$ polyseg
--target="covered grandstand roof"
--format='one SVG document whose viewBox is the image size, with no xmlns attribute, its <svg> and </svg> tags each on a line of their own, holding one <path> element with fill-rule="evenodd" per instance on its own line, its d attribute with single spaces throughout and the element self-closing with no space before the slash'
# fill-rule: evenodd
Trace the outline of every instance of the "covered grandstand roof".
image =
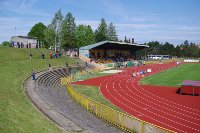
<svg viewBox="0 0 200 133">
<path fill-rule="evenodd" d="M 147 47 L 148 47 L 150 46 L 135 43 L 130 43 L 122 42 L 108 41 L 103 41 L 101 42 L 100 42 L 93 44 L 82 47 L 79 48 L 79 50 L 87 50 L 98 47 L 99 46 L 107 44 L 109 45 L 110 44 L 118 44 L 122 46 L 126 46 L 125 45 L 130 47 L 131 46 L 144 47 L 142 48 Z"/>
</svg>

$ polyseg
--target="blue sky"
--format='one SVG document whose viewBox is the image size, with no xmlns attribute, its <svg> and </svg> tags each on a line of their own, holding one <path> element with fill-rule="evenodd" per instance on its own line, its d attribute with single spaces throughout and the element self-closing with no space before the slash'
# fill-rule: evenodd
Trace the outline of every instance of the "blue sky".
<svg viewBox="0 0 200 133">
<path fill-rule="evenodd" d="M 184 40 L 188 40 L 200 44 L 200 0 L 0 0 L 0 43 L 4 41 L 9 41 L 11 36 L 18 35 L 26 35 L 30 30 L 36 23 L 41 22 L 48 26 L 57 10 L 61 9 L 64 16 L 69 12 L 71 12 L 75 18 L 77 24 L 88 24 L 92 26 L 94 31 L 97 27 L 101 18 L 105 18 L 107 24 L 113 22 L 116 28 L 118 35 L 120 39 L 124 40 L 124 36 L 127 36 L 127 38 L 134 38 L 137 43 L 142 43 L 152 41 L 169 42 L 175 44 L 181 44 Z"/>
</svg>

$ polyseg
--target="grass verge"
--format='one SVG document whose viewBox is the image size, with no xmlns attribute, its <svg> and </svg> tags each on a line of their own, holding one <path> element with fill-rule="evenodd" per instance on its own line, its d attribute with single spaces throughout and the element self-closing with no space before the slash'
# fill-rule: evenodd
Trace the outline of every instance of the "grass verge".
<svg viewBox="0 0 200 133">
<path fill-rule="evenodd" d="M 75 90 L 81 94 L 82 94 L 87 97 L 106 106 L 121 112 L 123 112 L 123 110 L 109 102 L 100 92 L 99 89 L 99 87 L 94 86 L 78 85 L 71 85 Z M 102 76 L 109 75 L 109 74 L 102 73 L 98 72 L 95 72 L 93 76 L 92 74 L 86 72 L 86 74 L 82 75 L 75 76 L 73 80 L 73 81 L 84 80 L 88 79 Z"/>
<path fill-rule="evenodd" d="M 63 132 L 56 127 L 53 123 L 45 117 L 37 110 L 33 106 L 25 95 L 24 93 L 23 84 L 24 80 L 29 76 L 30 76 L 32 68 L 33 68 L 37 71 L 48 69 L 48 64 L 51 63 L 52 67 L 60 67 L 65 65 L 65 62 L 68 62 L 68 64 L 74 64 L 75 61 L 67 57 L 63 57 L 56 59 L 50 60 L 48 54 L 49 56 L 50 51 L 43 49 L 20 49 L 14 48 L 0 47 L 0 133 L 27 133 L 31 132 L 32 133 L 58 133 Z M 40 56 L 42 52 L 47 56 L 43 61 Z M 33 59 L 29 61 L 29 55 L 30 51 L 33 55 Z"/>
</svg>

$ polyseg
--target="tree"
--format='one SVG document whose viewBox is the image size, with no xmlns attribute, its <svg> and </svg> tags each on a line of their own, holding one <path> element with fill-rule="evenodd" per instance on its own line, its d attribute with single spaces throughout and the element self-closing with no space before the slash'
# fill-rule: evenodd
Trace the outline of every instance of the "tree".
<svg viewBox="0 0 200 133">
<path fill-rule="evenodd" d="M 104 18 L 102 18 L 100 23 L 98 27 L 95 32 L 95 38 L 96 42 L 99 42 L 107 40 L 108 38 L 107 25 Z"/>
<path fill-rule="evenodd" d="M 61 43 L 63 47 L 71 48 L 75 48 L 77 47 L 76 43 L 75 28 L 76 30 L 75 18 L 71 15 L 73 14 L 69 12 L 64 19 L 62 25 L 61 33 L 62 39 Z"/>
<path fill-rule="evenodd" d="M 48 47 L 55 45 L 55 41 L 56 35 L 55 31 L 52 29 L 46 28 L 48 29 L 44 30 L 45 40 L 47 43 L 45 45 L 46 48 L 50 48 Z"/>
<path fill-rule="evenodd" d="M 191 57 L 191 52 L 193 51 L 190 51 L 190 48 L 189 41 L 185 40 L 183 44 L 180 45 L 182 50 L 181 50 L 183 58 L 184 57 Z"/>
<path fill-rule="evenodd" d="M 45 43 L 46 46 L 45 35 L 44 33 L 47 28 L 43 23 L 40 22 L 38 23 L 33 26 L 28 34 L 28 36 L 38 37 L 37 38 L 40 43 L 43 43 L 41 42 Z"/>
<path fill-rule="evenodd" d="M 50 45 L 54 45 L 53 44 L 55 45 L 55 52 L 56 50 L 56 46 L 61 44 L 59 43 L 62 41 L 61 34 L 61 27 L 63 19 L 63 14 L 62 16 L 61 10 L 58 10 L 58 12 L 56 12 L 53 19 L 52 18 L 52 22 L 48 25 L 48 30 L 45 31 L 49 33 L 47 33 L 45 34 L 46 40 L 49 44 L 50 42 Z M 54 44 L 52 41 L 52 40 L 54 40 Z"/>
<path fill-rule="evenodd" d="M 161 46 L 161 50 L 160 51 L 161 53 L 160 54 L 174 56 L 175 54 L 175 50 L 174 45 L 167 42 L 165 42 L 165 44 Z"/>
<path fill-rule="evenodd" d="M 157 42 L 159 41 L 154 41 L 146 43 L 149 47 L 150 48 L 143 49 L 136 52 L 137 55 L 141 56 L 145 56 L 151 54 L 158 54 L 174 56 L 181 57 L 192 57 L 196 58 L 200 56 L 200 48 L 194 43 L 190 42 L 186 40 L 186 41 L 182 42 L 184 43 L 180 45 L 177 45 L 175 48 L 174 45 L 167 42 L 164 43 L 164 44 Z"/>
<path fill-rule="evenodd" d="M 79 25 L 76 29 L 75 34 L 76 38 L 76 42 L 78 46 L 79 47 L 86 46 L 86 45 L 95 43 L 95 36 L 93 31 L 92 30 L 91 26 L 87 25 L 89 26 L 83 25 Z"/>
<path fill-rule="evenodd" d="M 148 50 L 149 54 L 159 54 L 160 53 L 159 49 L 160 51 L 160 43 L 157 41 L 153 42 L 155 41 L 153 41 L 146 44 L 149 46 L 149 52 Z"/>
<path fill-rule="evenodd" d="M 191 42 L 190 45 L 190 49 L 189 49 L 191 53 L 191 57 L 200 57 L 198 56 L 199 50 L 199 49 L 197 45 L 194 45 L 196 44 Z"/>
<path fill-rule="evenodd" d="M 108 35 L 108 40 L 113 41 L 118 41 L 117 34 L 115 28 L 115 27 L 112 22 L 111 22 L 108 27 L 108 31 L 107 29 Z"/>
<path fill-rule="evenodd" d="M 178 44 L 175 49 L 175 54 L 177 57 L 181 57 L 182 52 L 181 51 L 182 49 Z"/>
<path fill-rule="evenodd" d="M 189 45 L 189 41 L 187 40 L 186 40 L 183 42 L 185 43 L 183 44 L 188 46 Z"/>
<path fill-rule="evenodd" d="M 3 43 L 2 41 L 2 46 L 10 47 L 11 46 L 10 42 L 6 41 L 4 41 Z"/>
</svg>

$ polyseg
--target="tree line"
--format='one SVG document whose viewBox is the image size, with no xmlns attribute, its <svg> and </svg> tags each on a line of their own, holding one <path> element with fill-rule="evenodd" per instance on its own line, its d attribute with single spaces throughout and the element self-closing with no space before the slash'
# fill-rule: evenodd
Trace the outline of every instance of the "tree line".
<svg viewBox="0 0 200 133">
<path fill-rule="evenodd" d="M 51 21 L 51 23 L 47 25 L 47 26 L 40 22 L 36 24 L 33 26 L 28 34 L 28 36 L 33 36 L 38 38 L 40 45 L 41 46 L 48 48 L 51 46 L 56 46 L 54 45 L 60 46 L 64 48 L 77 48 L 91 44 L 107 40 L 114 41 L 122 41 L 118 39 L 117 32 L 116 32 L 114 24 L 112 22 L 108 24 L 106 22 L 104 18 L 101 18 L 100 22 L 97 28 L 93 33 L 93 31 L 90 25 L 84 25 L 82 24 L 77 26 L 75 22 L 75 17 L 73 17 L 72 13 L 68 12 L 65 17 L 63 15 L 60 9 L 54 14 L 54 16 Z M 181 57 L 200 57 L 200 47 L 194 43 L 190 42 L 186 40 L 181 44 L 176 46 L 167 42 L 163 43 L 156 41 L 149 42 L 144 44 L 149 46 L 150 47 L 142 50 L 140 50 L 136 53 L 138 57 L 146 57 L 147 55 L 154 54 L 158 54 L 174 56 Z M 133 38 L 129 39 L 125 36 L 124 42 L 130 43 L 135 41 Z M 1 44 L 4 46 L 10 46 L 10 42 L 6 41 L 5 41 Z"/>
<path fill-rule="evenodd" d="M 144 57 L 144 58 L 148 55 L 152 55 L 150 54 L 157 55 L 169 55 L 171 57 L 178 57 L 191 58 L 191 57 L 195 58 L 199 58 L 200 56 L 200 45 L 198 45 L 192 42 L 190 42 L 187 40 L 185 40 L 182 44 L 175 46 L 174 45 L 169 43 L 170 42 L 161 43 L 157 41 L 154 41 L 143 44 L 149 46 L 149 48 L 147 48 L 137 51 L 137 57 Z"/>
<path fill-rule="evenodd" d="M 116 32 L 114 24 L 111 22 L 108 26 L 104 18 L 102 18 L 99 25 L 95 31 L 94 33 L 90 25 L 83 25 L 83 24 L 76 26 L 75 20 L 75 16 L 74 18 L 71 12 L 67 13 L 65 17 L 63 15 L 61 11 L 62 10 L 57 11 L 52 19 L 51 23 L 47 26 L 40 22 L 33 26 L 29 33 L 28 32 L 28 36 L 33 36 L 38 37 L 39 42 L 43 42 L 46 48 L 56 45 L 60 46 L 64 48 L 77 48 L 98 42 L 107 40 L 118 41 L 117 32 Z"/>
</svg>

